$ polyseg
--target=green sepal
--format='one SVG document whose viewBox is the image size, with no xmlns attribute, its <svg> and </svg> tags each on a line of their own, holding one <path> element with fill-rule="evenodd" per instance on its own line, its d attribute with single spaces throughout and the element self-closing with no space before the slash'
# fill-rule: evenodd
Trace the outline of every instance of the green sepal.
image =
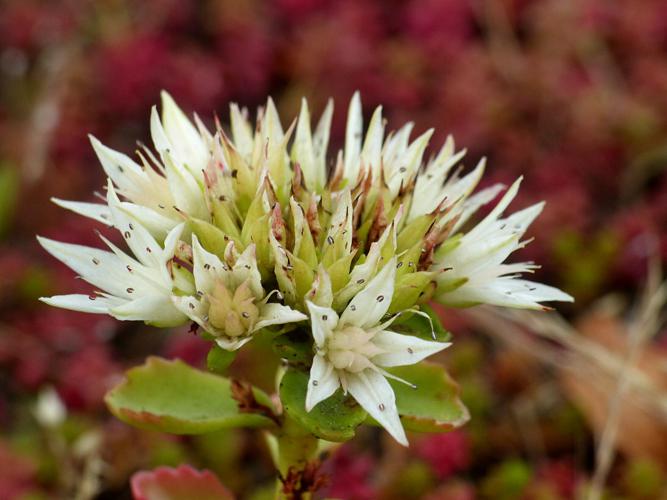
<svg viewBox="0 0 667 500">
<path fill-rule="evenodd" d="M 259 270 L 263 281 L 270 279 L 273 271 L 273 260 L 269 240 L 269 213 L 258 219 L 250 231 L 249 237 L 249 241 L 255 244 L 256 248 L 256 256 Z"/>
<path fill-rule="evenodd" d="M 230 380 L 216 375 L 198 370 L 179 360 L 171 361 L 156 357 L 149 357 L 143 365 L 131 369 L 126 372 L 126 379 L 106 394 L 105 401 L 110 411 L 118 418 L 126 423 L 139 428 L 175 434 L 202 434 L 226 428 L 241 427 L 270 427 L 274 425 L 274 421 L 259 410 L 272 408 L 272 403 L 268 395 L 256 388 L 252 388 L 252 395 L 258 406 L 258 412 L 241 411 L 238 403 L 232 396 L 232 384 Z"/>
<path fill-rule="evenodd" d="M 435 219 L 433 215 L 423 215 L 416 218 L 406 225 L 400 232 L 397 239 L 397 252 L 402 252 L 412 247 L 417 242 L 421 242 Z"/>
<path fill-rule="evenodd" d="M 461 233 L 457 233 L 446 240 L 442 243 L 435 253 L 435 261 L 441 261 L 444 256 L 451 251 L 458 247 L 461 241 L 462 235 Z"/>
<path fill-rule="evenodd" d="M 350 275 L 350 267 L 355 254 L 354 252 L 341 258 L 332 264 L 326 269 L 331 281 L 332 291 L 335 294 L 349 283 Z"/>
<path fill-rule="evenodd" d="M 302 298 L 306 296 L 314 281 L 315 273 L 307 263 L 297 257 L 292 256 L 291 260 L 293 267 L 292 271 L 296 287 L 297 296 L 300 302 Z"/>
<path fill-rule="evenodd" d="M 433 279 L 434 273 L 425 271 L 411 273 L 405 274 L 397 278 L 391 304 L 388 311 L 390 315 L 410 308 L 416 304 L 425 288 Z"/>
<path fill-rule="evenodd" d="M 234 240 L 240 242 L 241 240 L 241 234 L 234 215 L 232 211 L 233 204 L 228 201 L 222 201 L 215 199 L 211 204 L 212 216 L 214 225 L 220 229 Z"/>
<path fill-rule="evenodd" d="M 188 226 L 197 237 L 204 248 L 208 251 L 222 258 L 227 245 L 231 238 L 220 229 L 212 224 L 200 219 L 194 218 L 190 218 L 188 221 Z M 241 250 L 242 246 L 236 249 Z"/>
<path fill-rule="evenodd" d="M 318 404 L 308 413 L 305 408 L 305 401 L 309 376 L 307 372 L 289 367 L 281 380 L 279 391 L 285 412 L 315 436 L 328 441 L 341 442 L 346 441 L 354 437 L 356 427 L 366 420 L 367 413 L 353 398 L 344 395 L 340 389 L 332 396 Z"/>
</svg>

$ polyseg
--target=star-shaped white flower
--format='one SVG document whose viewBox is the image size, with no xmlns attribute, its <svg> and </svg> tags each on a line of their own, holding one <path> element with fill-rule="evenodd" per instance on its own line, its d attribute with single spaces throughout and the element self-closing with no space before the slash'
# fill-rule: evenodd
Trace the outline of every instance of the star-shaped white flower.
<svg viewBox="0 0 667 500">
<path fill-rule="evenodd" d="M 125 211 L 110 182 L 107 199 L 113 224 L 122 234 L 134 257 L 127 254 L 102 236 L 111 251 L 65 243 L 38 237 L 40 244 L 52 255 L 78 273 L 83 279 L 102 291 L 90 295 L 80 294 L 61 295 L 39 299 L 50 305 L 83 312 L 107 314 L 121 320 L 140 320 L 160 326 L 176 326 L 186 322 L 188 318 L 174 306 L 171 300 L 173 279 L 168 265 L 172 258 L 185 224 L 181 224 L 171 229 L 162 247 L 138 220 Z"/>
<path fill-rule="evenodd" d="M 384 368 L 414 364 L 450 345 L 446 343 L 423 340 L 414 336 L 394 332 L 387 329 L 395 317 L 381 323 L 392 301 L 396 271 L 396 258 L 392 258 L 384 267 L 350 302 L 340 317 L 332 308 L 307 302 L 316 350 L 311 369 L 306 399 L 306 410 L 310 411 L 315 405 L 331 396 L 340 387 L 349 394 L 400 443 L 407 446 L 408 442 L 399 417 L 394 393 L 386 378 L 394 378 Z"/>
<path fill-rule="evenodd" d="M 220 347 L 229 350 L 236 350 L 252 339 L 252 334 L 264 327 L 306 320 L 306 315 L 287 306 L 278 303 L 268 302 L 272 294 L 266 295 L 261 284 L 261 278 L 257 265 L 254 245 L 248 246 L 231 267 L 217 256 L 205 250 L 193 234 L 193 272 L 196 291 L 192 295 L 182 296 L 174 296 L 172 300 L 176 307 L 213 336 Z"/>
</svg>

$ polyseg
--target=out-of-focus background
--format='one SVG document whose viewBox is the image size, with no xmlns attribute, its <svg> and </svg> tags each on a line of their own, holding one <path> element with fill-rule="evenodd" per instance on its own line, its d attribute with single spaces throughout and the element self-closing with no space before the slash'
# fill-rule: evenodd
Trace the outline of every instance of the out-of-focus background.
<svg viewBox="0 0 667 500">
<path fill-rule="evenodd" d="M 255 110 L 271 94 L 286 121 L 295 118 L 302 95 L 318 115 L 330 95 L 335 101 L 333 146 L 340 145 L 348 99 L 359 88 L 367 118 L 375 105 L 382 103 L 391 129 L 414 120 L 417 132 L 435 126 L 434 148 L 450 133 L 468 150 L 467 167 L 484 155 L 489 159 L 485 185 L 526 175 L 516 208 L 544 199 L 548 205 L 530 232 L 536 238 L 521 257 L 542 263 L 538 278 L 574 294 L 577 303 L 560 308 L 562 316 L 519 317 L 487 310 L 443 311 L 443 321 L 454 333 L 455 345 L 440 358 L 460 384 L 473 418 L 467 426 L 446 435 L 411 437 L 413 445 L 404 451 L 375 429 L 363 429 L 355 441 L 339 449 L 326 466 L 329 480 L 321 496 L 355 499 L 398 498 L 451 499 L 570 499 L 596 488 L 609 498 L 654 499 L 667 494 L 667 337 L 659 326 L 658 274 L 647 270 L 667 258 L 667 4 L 661 0 L 342 0 L 143 0 L 3 0 L 0 13 L 0 499 L 129 498 L 128 477 L 137 470 L 184 462 L 212 470 L 242 498 L 262 498 L 272 489 L 270 460 L 258 435 L 240 430 L 196 438 L 176 438 L 132 429 L 109 416 L 102 397 L 126 369 L 154 353 L 202 365 L 208 344 L 185 331 L 159 332 L 144 326 L 48 308 L 35 301 L 39 296 L 88 287 L 37 247 L 34 234 L 96 246 L 98 225 L 51 205 L 49 197 L 92 201 L 104 182 L 87 137 L 90 132 L 112 147 L 131 153 L 139 139 L 148 143 L 148 113 L 166 88 L 188 113 L 196 112 L 209 124 L 216 114 L 224 124 L 231 100 Z M 263 347 L 255 346 L 234 363 L 233 369 L 270 390 L 272 369 L 260 361 Z M 54 390 L 67 412 L 49 403 Z"/>
</svg>

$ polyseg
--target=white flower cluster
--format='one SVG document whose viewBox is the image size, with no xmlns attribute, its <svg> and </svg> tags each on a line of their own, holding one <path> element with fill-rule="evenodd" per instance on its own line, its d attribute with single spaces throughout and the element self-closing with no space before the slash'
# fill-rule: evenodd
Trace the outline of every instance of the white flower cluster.
<svg viewBox="0 0 667 500">
<path fill-rule="evenodd" d="M 237 350 L 263 328 L 301 329 L 310 333 L 314 353 L 306 402 L 307 411 L 342 387 L 402 444 L 407 444 L 386 368 L 414 364 L 449 345 L 390 330 L 398 316 L 410 311 L 419 315 L 418 304 L 430 299 L 452 306 L 483 304 L 540 309 L 543 301 L 570 301 L 572 297 L 554 288 L 520 278 L 518 274 L 534 270 L 533 263 L 504 263 L 509 254 L 526 244 L 522 236 L 543 207 L 540 203 L 510 215 L 503 214 L 517 193 L 520 179 L 511 186 L 490 213 L 475 225 L 469 223 L 477 210 L 494 199 L 505 187 L 498 185 L 472 194 L 484 171 L 483 161 L 465 176 L 457 166 L 466 152 L 456 151 L 451 137 L 429 162 L 422 161 L 432 130 L 410 141 L 412 123 L 385 136 L 381 107 L 374 112 L 364 137 L 360 96 L 356 93 L 349 106 L 344 149 L 329 163 L 327 153 L 333 106 L 330 101 L 313 132 L 305 100 L 298 118 L 285 132 L 271 99 L 259 112 L 254 129 L 245 111 L 232 104 L 230 130 L 209 131 L 197 117 L 191 122 L 166 92 L 162 95 L 162 116 L 153 108 L 150 128 L 155 151 L 143 146 L 134 159 L 90 139 L 108 179 L 106 204 L 54 200 L 58 205 L 116 228 L 123 237 L 129 253 L 102 237 L 108 251 L 39 238 L 44 248 L 96 288 L 90 295 L 62 295 L 41 299 L 54 306 L 92 313 L 105 313 L 122 320 L 140 320 L 166 328 L 196 321 L 223 349 Z"/>
</svg>

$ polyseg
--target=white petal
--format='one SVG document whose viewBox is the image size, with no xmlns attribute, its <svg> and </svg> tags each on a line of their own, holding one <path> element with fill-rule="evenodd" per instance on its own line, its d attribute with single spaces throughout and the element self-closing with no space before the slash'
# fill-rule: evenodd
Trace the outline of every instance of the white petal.
<svg viewBox="0 0 667 500">
<path fill-rule="evenodd" d="M 178 244 L 185 228 L 185 223 L 180 223 L 171 229 L 167 235 L 164 242 L 164 248 L 162 252 L 162 260 L 164 264 L 169 260 L 173 258 Z"/>
<path fill-rule="evenodd" d="M 232 275 L 235 287 L 239 286 L 243 283 L 247 281 L 250 289 L 254 296 L 258 299 L 264 298 L 264 291 L 261 284 L 261 276 L 257 265 L 255 244 L 250 244 L 244 251 L 237 260 L 232 271 Z"/>
<path fill-rule="evenodd" d="M 196 235 L 192 234 L 193 263 L 193 272 L 197 291 L 207 294 L 212 292 L 215 284 L 216 280 L 221 280 L 225 286 L 231 288 L 231 277 L 226 265 L 215 255 L 205 250 L 201 245 Z"/>
<path fill-rule="evenodd" d="M 442 294 L 439 299 L 442 303 L 455 306 L 464 305 L 470 305 L 482 303 L 506 307 L 533 309 L 544 309 L 540 302 L 553 301 L 573 302 L 574 298 L 556 288 L 531 281 L 509 277 L 499 277 L 483 283 L 470 282 L 449 293 Z"/>
<path fill-rule="evenodd" d="M 202 189 L 197 181 L 196 177 L 175 158 L 168 151 L 163 154 L 163 160 L 165 164 L 166 174 L 169 188 L 175 201 L 177 207 L 182 211 L 193 217 L 209 220 L 209 213 L 205 201 L 205 197 Z"/>
<path fill-rule="evenodd" d="M 313 145 L 314 151 L 318 165 L 318 175 L 320 175 L 319 181 L 323 187 L 326 183 L 326 157 L 333 113 L 333 100 L 329 99 L 315 130 L 313 137 Z"/>
<path fill-rule="evenodd" d="M 384 133 L 384 124 L 382 116 L 382 106 L 378 106 L 375 110 L 370 121 L 363 148 L 360 155 L 361 166 L 372 169 L 374 179 L 378 179 L 380 175 L 382 145 Z"/>
<path fill-rule="evenodd" d="M 243 113 L 235 103 L 230 104 L 230 118 L 232 134 L 234 145 L 237 150 L 243 157 L 247 161 L 249 161 L 252 155 L 254 143 L 252 127 Z"/>
<path fill-rule="evenodd" d="M 238 338 L 234 338 L 223 336 L 215 339 L 216 344 L 222 348 L 226 350 L 231 351 L 237 350 L 247 343 L 252 340 L 252 336 L 242 337 Z"/>
<path fill-rule="evenodd" d="M 383 375 L 368 369 L 356 374 L 346 374 L 349 391 L 359 404 L 401 444 L 407 446 L 408 442 L 398 414 L 393 390 Z"/>
<path fill-rule="evenodd" d="M 56 198 L 51 198 L 51 201 L 57 205 L 73 212 L 100 222 L 108 226 L 112 225 L 110 211 L 106 204 L 80 202 L 63 200 Z"/>
<path fill-rule="evenodd" d="M 170 152 L 172 150 L 172 146 L 168 137 L 164 129 L 156 106 L 151 107 L 150 127 L 151 137 L 153 141 L 155 148 L 160 155 Z"/>
<path fill-rule="evenodd" d="M 363 129 L 363 121 L 360 95 L 358 91 L 354 93 L 349 106 L 346 129 L 345 148 L 344 152 L 345 156 L 344 161 L 344 177 L 351 182 L 356 182 L 359 171 L 359 156 L 361 149 Z"/>
<path fill-rule="evenodd" d="M 370 328 L 379 323 L 382 318 L 386 313 L 392 300 L 396 270 L 396 259 L 394 256 L 375 277 L 367 284 L 365 288 L 354 297 L 343 313 L 340 320 L 342 324 L 354 325 L 363 328 Z"/>
<path fill-rule="evenodd" d="M 203 328 L 208 330 L 207 324 L 204 318 L 208 311 L 208 302 L 199 300 L 199 298 L 194 296 L 172 296 L 171 300 L 175 307 Z"/>
<path fill-rule="evenodd" d="M 192 174 L 197 178 L 202 177 L 202 170 L 206 168 L 209 156 L 207 146 L 195 127 L 167 92 L 163 91 L 161 94 L 162 100 L 162 120 L 164 131 L 172 146 L 176 157 L 181 163 L 186 165 Z"/>
<path fill-rule="evenodd" d="M 109 313 L 116 318 L 122 320 L 140 320 L 162 327 L 170 327 L 182 325 L 188 320 L 187 316 L 180 311 L 172 302 L 169 294 L 162 295 L 153 295 L 143 296 L 119 306 L 110 309 Z"/>
<path fill-rule="evenodd" d="M 106 174 L 123 193 L 131 196 L 139 188 L 133 181 L 144 176 L 142 168 L 129 157 L 104 145 L 97 139 L 93 135 L 88 135 L 94 150 Z"/>
<path fill-rule="evenodd" d="M 336 312 L 332 309 L 328 307 L 321 307 L 311 302 L 305 301 L 309 311 L 313 337 L 318 346 L 323 346 L 326 340 L 330 335 L 332 331 L 338 324 L 339 318 Z"/>
<path fill-rule="evenodd" d="M 113 253 L 94 248 L 60 242 L 41 237 L 37 237 L 38 241 L 46 251 L 72 269 L 90 284 L 114 295 L 123 297 L 127 296 L 126 289 L 130 285 L 126 278 L 127 273 L 124 265 Z"/>
<path fill-rule="evenodd" d="M 322 307 L 329 308 L 331 307 L 333 300 L 332 283 L 329 275 L 323 266 L 320 264 L 311 289 L 306 293 L 306 298 L 315 304 Z"/>
<path fill-rule="evenodd" d="M 313 359 L 308 385 L 305 405 L 306 411 L 310 412 L 318 403 L 333 395 L 340 385 L 338 378 L 331 364 L 327 363 L 325 359 L 319 355 L 315 355 Z"/>
<path fill-rule="evenodd" d="M 327 236 L 327 241 L 336 241 L 341 237 L 344 242 L 344 247 L 346 251 L 350 251 L 352 247 L 352 242 L 353 234 L 352 227 L 353 211 L 351 195 L 349 188 L 345 188 L 338 198 L 336 209 L 330 220 L 330 227 Z"/>
<path fill-rule="evenodd" d="M 153 209 L 129 202 L 121 202 L 120 207 L 131 217 L 135 219 L 155 238 L 161 239 L 175 226 L 180 222 L 165 216 Z"/>
<path fill-rule="evenodd" d="M 159 268 L 160 260 L 162 249 L 151 234 L 142 226 L 140 222 L 131 216 L 122 208 L 121 203 L 115 191 L 113 184 L 109 181 L 107 187 L 107 201 L 110 208 L 114 225 L 123 235 L 126 243 L 130 248 L 137 259 L 148 267 Z"/>
<path fill-rule="evenodd" d="M 292 155 L 295 161 L 299 163 L 303 173 L 305 183 L 308 189 L 313 191 L 323 186 L 320 185 L 322 176 L 317 170 L 319 166 L 316 161 L 310 123 L 310 115 L 307 102 L 303 97 L 292 149 Z"/>
<path fill-rule="evenodd" d="M 499 183 L 480 191 L 466 200 L 462 208 L 462 211 L 457 221 L 452 229 L 452 233 L 456 233 L 477 211 L 481 207 L 492 201 L 505 187 L 505 185 Z"/>
<path fill-rule="evenodd" d="M 375 356 L 370 361 L 379 366 L 388 367 L 410 365 L 414 364 L 450 346 L 450 343 L 427 341 L 414 336 L 402 334 L 385 330 L 377 333 L 373 338 L 373 343 L 385 352 Z"/>
<path fill-rule="evenodd" d="M 309 318 L 304 314 L 287 306 L 275 303 L 268 303 L 260 307 L 260 314 L 259 321 L 253 326 L 253 331 L 256 331 L 267 326 L 303 321 Z"/>
<path fill-rule="evenodd" d="M 96 295 L 72 294 L 68 295 L 61 295 L 50 297 L 43 297 L 39 300 L 54 307 L 89 313 L 108 314 L 110 308 L 117 306 L 123 303 L 124 299 L 119 299 L 115 297 L 108 297 Z"/>
</svg>

